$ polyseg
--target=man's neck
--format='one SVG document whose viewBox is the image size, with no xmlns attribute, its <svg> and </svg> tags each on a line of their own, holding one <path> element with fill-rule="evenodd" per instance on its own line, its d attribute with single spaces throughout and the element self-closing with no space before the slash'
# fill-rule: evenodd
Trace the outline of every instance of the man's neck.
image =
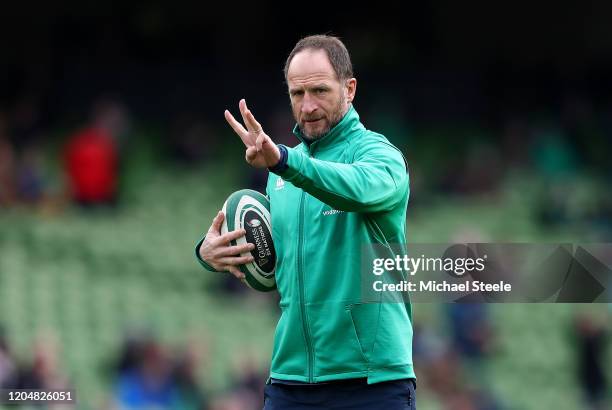
<svg viewBox="0 0 612 410">
<path fill-rule="evenodd" d="M 307 136 L 304 134 L 302 136 L 305 143 L 309 146 L 318 139 L 322 137 L 316 137 L 312 138 Z"/>
</svg>

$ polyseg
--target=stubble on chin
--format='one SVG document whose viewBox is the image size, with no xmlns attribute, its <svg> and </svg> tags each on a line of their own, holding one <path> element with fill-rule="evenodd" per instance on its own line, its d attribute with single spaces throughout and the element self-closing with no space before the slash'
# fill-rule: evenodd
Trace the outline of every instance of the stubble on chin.
<svg viewBox="0 0 612 410">
<path fill-rule="evenodd" d="M 328 133 L 331 128 L 328 122 L 327 126 L 320 131 L 315 133 L 308 133 L 304 127 L 300 125 L 300 130 L 302 134 L 307 140 L 312 141 L 316 140 L 320 138 L 324 135 Z"/>
<path fill-rule="evenodd" d="M 306 131 L 305 127 L 301 125 L 298 121 L 300 131 L 305 138 L 309 141 L 314 141 L 320 138 L 329 132 L 333 127 L 339 123 L 342 118 L 344 114 L 342 105 L 342 101 L 339 101 L 337 108 L 334 112 L 331 121 L 327 121 L 326 127 L 320 131 L 316 133 L 311 134 Z"/>
</svg>

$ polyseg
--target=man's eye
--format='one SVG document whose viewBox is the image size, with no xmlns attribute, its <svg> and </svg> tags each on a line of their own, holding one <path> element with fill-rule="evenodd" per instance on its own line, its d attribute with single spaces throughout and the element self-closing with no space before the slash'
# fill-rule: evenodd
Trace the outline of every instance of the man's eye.
<svg viewBox="0 0 612 410">
<path fill-rule="evenodd" d="M 320 94 L 324 93 L 326 90 L 322 88 L 317 88 L 316 90 L 315 88 L 315 93 Z"/>
<path fill-rule="evenodd" d="M 303 91 L 299 90 L 301 91 L 295 91 L 291 92 L 291 96 L 301 96 L 303 95 Z"/>
</svg>

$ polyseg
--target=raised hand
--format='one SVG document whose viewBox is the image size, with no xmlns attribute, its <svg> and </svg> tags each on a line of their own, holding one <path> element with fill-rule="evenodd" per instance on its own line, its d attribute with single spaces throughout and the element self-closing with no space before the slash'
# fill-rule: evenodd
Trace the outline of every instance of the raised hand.
<svg viewBox="0 0 612 410">
<path fill-rule="evenodd" d="M 239 107 L 246 129 L 241 123 L 237 121 L 227 109 L 224 114 L 227 121 L 246 146 L 245 159 L 252 166 L 259 168 L 264 168 L 271 167 L 277 164 L 281 158 L 279 149 L 269 136 L 263 131 L 262 127 L 247 107 L 245 99 L 241 99 L 239 103 Z"/>
</svg>

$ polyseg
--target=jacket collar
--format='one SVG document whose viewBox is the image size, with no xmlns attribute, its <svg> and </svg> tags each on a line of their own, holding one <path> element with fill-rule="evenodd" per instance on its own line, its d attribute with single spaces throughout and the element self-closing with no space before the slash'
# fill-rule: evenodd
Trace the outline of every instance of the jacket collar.
<svg viewBox="0 0 612 410">
<path fill-rule="evenodd" d="M 306 143 L 298 124 L 294 125 L 293 132 L 295 136 L 304 144 L 305 148 L 312 152 L 316 149 L 322 149 L 335 143 L 343 140 L 353 131 L 359 129 L 364 129 L 364 126 L 360 123 L 359 116 L 351 103 L 347 111 L 347 112 L 340 121 L 325 134 L 311 143 L 310 145 Z"/>
</svg>

